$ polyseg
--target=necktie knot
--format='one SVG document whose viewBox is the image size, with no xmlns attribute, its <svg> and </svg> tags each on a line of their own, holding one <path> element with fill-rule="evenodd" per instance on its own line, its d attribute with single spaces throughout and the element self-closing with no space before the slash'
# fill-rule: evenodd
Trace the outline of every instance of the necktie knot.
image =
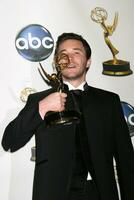
<svg viewBox="0 0 134 200">
<path fill-rule="evenodd" d="M 82 92 L 82 90 L 78 89 L 74 89 L 76 90 L 72 90 L 72 94 L 73 93 L 77 95 L 80 95 Z"/>
</svg>

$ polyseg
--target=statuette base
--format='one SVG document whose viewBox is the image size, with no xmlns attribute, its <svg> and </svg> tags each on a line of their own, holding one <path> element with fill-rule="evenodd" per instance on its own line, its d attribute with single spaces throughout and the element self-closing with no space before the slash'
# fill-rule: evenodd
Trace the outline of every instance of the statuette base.
<svg viewBox="0 0 134 200">
<path fill-rule="evenodd" d="M 79 122 L 80 118 L 80 113 L 74 110 L 67 110 L 69 111 L 57 112 L 49 112 L 45 117 L 46 126 L 49 127 L 56 125 L 69 125 L 76 122 L 77 123 Z"/>
<path fill-rule="evenodd" d="M 102 74 L 112 76 L 125 76 L 129 75 L 133 73 L 131 69 L 130 68 L 130 62 L 121 60 L 116 60 L 112 59 L 114 60 L 110 60 L 103 62 L 103 69 Z"/>
</svg>

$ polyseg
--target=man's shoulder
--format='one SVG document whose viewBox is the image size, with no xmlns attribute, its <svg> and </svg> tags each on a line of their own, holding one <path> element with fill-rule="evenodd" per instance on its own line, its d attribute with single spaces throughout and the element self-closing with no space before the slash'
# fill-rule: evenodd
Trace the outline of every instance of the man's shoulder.
<svg viewBox="0 0 134 200">
<path fill-rule="evenodd" d="M 97 96 L 96 97 L 101 98 L 105 98 L 108 99 L 106 98 L 114 99 L 119 98 L 119 95 L 117 93 L 107 90 L 104 89 L 91 86 L 90 87 L 90 88 L 93 94 Z M 89 91 L 90 93 L 90 90 Z"/>
<path fill-rule="evenodd" d="M 107 90 L 99 88 L 91 87 L 90 86 L 91 92 L 92 96 L 91 94 L 93 104 L 99 108 L 99 109 L 108 110 L 108 111 L 112 108 L 116 106 L 121 104 L 120 98 L 118 94 L 114 92 Z M 89 96 L 90 99 L 90 94 Z M 89 92 L 90 93 L 90 89 Z"/>
</svg>

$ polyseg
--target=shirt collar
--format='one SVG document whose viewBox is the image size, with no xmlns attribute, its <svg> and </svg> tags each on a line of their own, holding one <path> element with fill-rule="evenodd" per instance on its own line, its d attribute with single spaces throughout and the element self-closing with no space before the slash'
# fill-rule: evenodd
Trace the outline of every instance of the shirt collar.
<svg viewBox="0 0 134 200">
<path fill-rule="evenodd" d="M 78 89 L 84 91 L 84 86 L 86 82 L 85 80 L 83 83 L 82 83 L 77 87 L 75 87 L 68 82 L 63 81 L 65 82 L 64 83 L 68 86 L 69 90 L 74 90 Z"/>
</svg>

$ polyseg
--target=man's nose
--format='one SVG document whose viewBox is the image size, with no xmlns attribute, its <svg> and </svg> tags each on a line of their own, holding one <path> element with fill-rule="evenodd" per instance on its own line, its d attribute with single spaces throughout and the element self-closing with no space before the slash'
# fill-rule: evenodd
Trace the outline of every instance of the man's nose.
<svg viewBox="0 0 134 200">
<path fill-rule="evenodd" d="M 69 53 L 71 54 L 68 54 L 69 59 L 70 63 L 73 59 L 73 54 Z"/>
</svg>

